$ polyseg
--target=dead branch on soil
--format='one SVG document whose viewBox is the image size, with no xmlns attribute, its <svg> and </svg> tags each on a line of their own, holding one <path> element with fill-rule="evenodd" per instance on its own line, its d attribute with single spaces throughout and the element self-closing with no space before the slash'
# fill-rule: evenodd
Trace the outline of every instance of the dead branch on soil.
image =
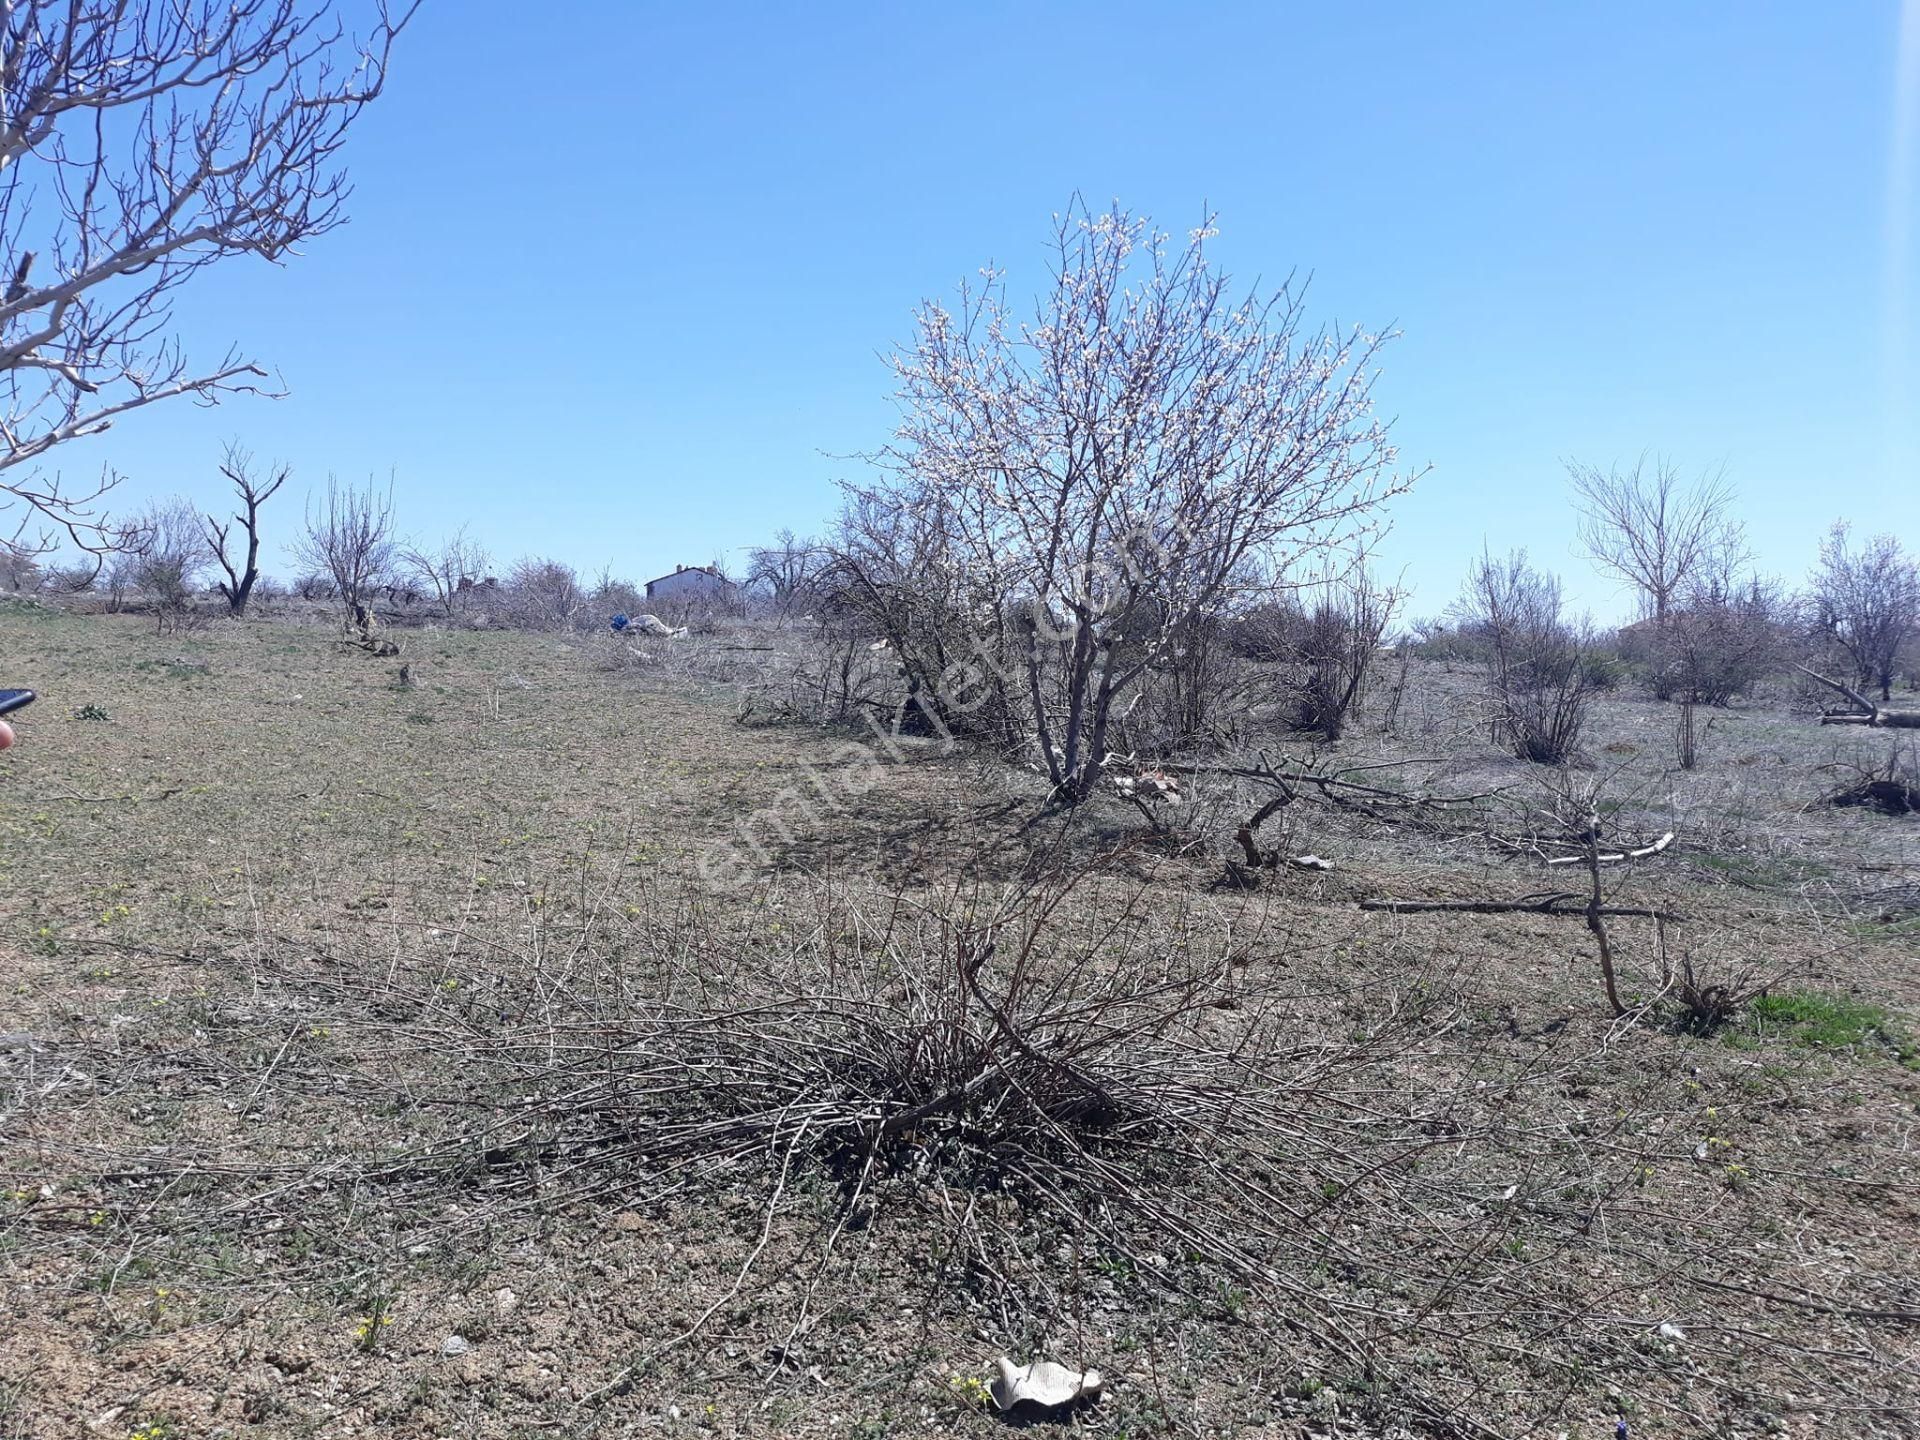
<svg viewBox="0 0 1920 1440">
<path fill-rule="evenodd" d="M 1590 896 L 1574 892 L 1556 892 L 1549 894 L 1523 896 L 1508 900 L 1486 899 L 1459 900 L 1368 898 L 1355 902 L 1363 910 L 1403 913 L 1451 912 L 1490 914 L 1511 913 L 1533 913 L 1585 917 L 1592 912 Z M 1603 917 L 1650 918 L 1668 922 L 1681 922 L 1687 918 L 1682 913 L 1649 907 L 1603 905 L 1597 911 Z"/>
<path fill-rule="evenodd" d="M 1661 853 L 1671 845 L 1675 838 L 1674 832 L 1668 831 L 1656 840 L 1640 847 L 1624 851 L 1596 854 L 1590 858 L 1594 863 L 1608 864 L 1628 862 L 1651 857 Z M 1544 863 L 1551 866 L 1588 863 L 1589 857 L 1583 855 L 1548 857 Z"/>
<path fill-rule="evenodd" d="M 1358 766 L 1321 769 L 1297 762 L 1276 767 L 1261 750 L 1255 766 L 1161 764 L 1158 768 L 1172 774 L 1215 774 L 1258 781 L 1276 789 L 1283 804 L 1293 801 L 1306 793 L 1340 809 L 1360 811 L 1381 818 L 1403 818 L 1413 813 L 1466 806 L 1502 793 L 1497 789 L 1465 795 L 1433 795 L 1422 792 L 1409 792 L 1353 780 L 1350 776 L 1382 769 L 1441 763 L 1424 757 Z"/>
<path fill-rule="evenodd" d="M 1264 848 L 1257 843 L 1258 830 L 1268 821 L 1303 799 L 1346 813 L 1389 823 L 1436 823 L 1437 817 L 1489 799 L 1497 790 L 1465 795 L 1441 795 L 1399 790 L 1354 779 L 1355 775 L 1404 766 L 1439 763 L 1422 758 L 1322 769 L 1310 763 L 1290 762 L 1277 765 L 1259 750 L 1255 766 L 1167 765 L 1160 769 L 1173 774 L 1211 774 L 1256 781 L 1273 792 L 1234 832 L 1244 860 L 1228 860 L 1213 888 L 1256 889 L 1261 882 L 1261 872 L 1285 869 L 1327 872 L 1334 867 L 1316 854 L 1292 854 L 1290 827 L 1280 844 Z"/>
<path fill-rule="evenodd" d="M 1826 795 L 1824 803 L 1832 807 L 1870 809 L 1889 816 L 1920 814 L 1920 751 L 1910 741 L 1904 754 L 1897 739 L 1883 767 L 1876 769 L 1840 762 L 1819 766 L 1819 771 L 1844 771 L 1850 778 Z"/>
</svg>

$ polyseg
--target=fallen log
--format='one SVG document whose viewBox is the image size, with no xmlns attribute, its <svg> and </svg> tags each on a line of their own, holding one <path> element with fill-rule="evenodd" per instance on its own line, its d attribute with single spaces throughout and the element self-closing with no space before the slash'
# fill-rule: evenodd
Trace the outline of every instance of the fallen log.
<svg viewBox="0 0 1920 1440">
<path fill-rule="evenodd" d="M 1820 721 L 1821 725 L 1856 725 L 1886 728 L 1920 729 L 1920 711 L 1877 709 L 1873 715 L 1834 713 L 1823 714 Z"/>
<path fill-rule="evenodd" d="M 1669 922 L 1680 922 L 1686 917 L 1677 912 L 1634 906 L 1601 906 L 1594 912 L 1587 898 L 1570 891 L 1540 896 L 1526 896 L 1511 900 L 1441 900 L 1368 898 L 1357 902 L 1360 909 L 1397 913 L 1455 912 L 1492 914 L 1505 913 L 1536 913 L 1586 918 L 1591 912 L 1605 917 L 1648 918 Z"/>
<path fill-rule="evenodd" d="M 1808 666 L 1796 664 L 1795 668 L 1813 680 L 1841 695 L 1855 707 L 1855 712 L 1824 712 L 1819 722 L 1823 725 L 1860 725 L 1879 728 L 1897 728 L 1920 729 L 1920 711 L 1885 709 L 1850 687 L 1812 670 Z"/>
</svg>

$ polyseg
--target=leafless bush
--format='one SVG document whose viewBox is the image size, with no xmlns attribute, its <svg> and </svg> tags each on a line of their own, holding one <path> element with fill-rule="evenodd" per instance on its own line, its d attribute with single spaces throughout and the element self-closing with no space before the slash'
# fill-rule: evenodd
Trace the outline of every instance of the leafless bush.
<svg viewBox="0 0 1920 1440">
<path fill-rule="evenodd" d="M 344 605 L 349 624 L 364 632 L 371 628 L 373 594 L 391 576 L 395 555 L 391 486 L 383 494 L 370 482 L 365 488 L 344 486 L 330 476 L 324 502 L 317 507 L 309 503 L 304 531 L 293 550 L 311 576 L 325 577 L 331 584 L 332 596 Z"/>
<path fill-rule="evenodd" d="M 1514 551 L 1502 562 L 1484 554 L 1474 567 L 1456 610 L 1464 627 L 1473 630 L 1487 647 L 1493 737 L 1522 759 L 1558 766 L 1574 755 L 1586 719 L 1592 688 L 1584 658 L 1589 643 L 1584 631 L 1562 618 L 1559 580 L 1528 565 L 1524 551 Z"/>
<path fill-rule="evenodd" d="M 1138 699 L 1113 723 L 1120 749 L 1165 757 L 1193 750 L 1221 748 L 1239 738 L 1236 696 L 1245 692 L 1249 671 L 1230 639 L 1230 622 L 1214 614 L 1195 614 L 1171 627 L 1165 659 L 1141 677 Z"/>
<path fill-rule="evenodd" d="M 435 546 L 407 546 L 398 551 L 399 569 L 437 604 L 444 615 L 450 618 L 457 614 L 489 567 L 488 553 L 463 527 Z"/>
<path fill-rule="evenodd" d="M 1848 524 L 1837 521 L 1824 541 L 1810 587 L 1815 632 L 1845 655 L 1862 687 L 1879 687 L 1881 700 L 1889 700 L 1901 653 L 1911 637 L 1920 631 L 1920 567 L 1892 535 L 1876 535 L 1856 549 L 1850 544 Z"/>
<path fill-rule="evenodd" d="M 1622 632 L 1621 657 L 1645 669 L 1655 695 L 1720 708 L 1745 695 L 1784 664 L 1793 610 L 1779 587 L 1757 579 L 1741 581 L 1714 575 L 1688 588 L 1669 610 L 1663 627 L 1648 621 Z"/>
<path fill-rule="evenodd" d="M 151 603 L 160 630 L 177 629 L 191 622 L 194 592 L 212 558 L 198 509 L 182 499 L 151 503 L 140 516 L 126 546 L 132 558 L 131 582 Z"/>
<path fill-rule="evenodd" d="M 644 591 L 639 584 L 613 575 L 610 568 L 604 568 L 594 581 L 589 599 L 594 610 L 593 619 L 596 625 L 619 613 L 630 617 L 647 612 Z"/>
<path fill-rule="evenodd" d="M 582 620 L 588 599 L 576 572 L 569 566 L 556 560 L 528 557 L 515 563 L 503 585 L 498 609 L 508 623 L 520 628 L 540 630 L 571 630 Z"/>
<path fill-rule="evenodd" d="M 1297 614 L 1278 638 L 1278 656 L 1291 672 L 1289 682 L 1295 694 L 1293 727 L 1331 741 L 1340 738 L 1355 707 L 1363 698 L 1398 598 L 1393 591 L 1376 586 L 1364 565 L 1357 565 L 1322 580 L 1297 601 Z"/>
<path fill-rule="evenodd" d="M 1295 1334 L 1344 1365 L 1361 1362 L 1349 1329 L 1371 1300 L 1319 1281 L 1316 1256 L 1350 1253 L 1355 1231 L 1449 1207 L 1448 1252 L 1397 1265 L 1393 1282 L 1420 1298 L 1411 1327 L 1442 1346 L 1464 1295 L 1449 1259 L 1508 1231 L 1511 1220 L 1479 1210 L 1474 1182 L 1443 1179 L 1455 1123 L 1497 1124 L 1502 1090 L 1439 1100 L 1400 1073 L 1413 1038 L 1458 1012 L 1444 973 L 1355 976 L 1354 1002 L 1329 1031 L 1305 1027 L 1290 985 L 1250 960 L 1263 939 L 1256 924 L 1210 942 L 1171 945 L 1138 891 L 1081 895 L 1081 875 L 986 889 L 927 910 L 883 901 L 870 910 L 830 891 L 811 896 L 821 942 L 761 955 L 729 947 L 691 967 L 670 958 L 666 994 L 635 984 L 635 970 L 574 949 L 565 986 L 543 985 L 532 967 L 504 962 L 462 983 L 477 999 L 462 1024 L 446 1024 L 443 961 L 409 958 L 388 973 L 382 1005 L 425 1062 L 491 1102 L 485 1127 L 447 1132 L 427 1151 L 379 1163 L 387 1177 L 464 1174 L 481 1153 L 507 1178 L 521 1155 L 544 1157 L 543 1204 L 618 1182 L 632 1204 L 718 1182 L 758 1184 L 769 1221 L 813 1175 L 839 1180 L 837 1211 L 807 1251 L 786 1257 L 802 1280 L 780 1324 L 799 1334 L 811 1324 L 814 1289 L 848 1231 L 904 1224 L 936 1234 L 930 1288 L 966 1277 L 1031 1310 L 1061 1303 L 1018 1256 L 1037 1228 L 1120 1262 L 1150 1290 L 1216 1302 L 1224 1286 L 1286 1308 Z M 1390 1363 L 1394 1405 L 1425 1412 L 1460 1408 L 1415 1367 Z M 751 1281 L 768 1251 L 764 1240 L 679 1338 L 693 1336 Z M 646 930 L 665 958 L 698 941 L 663 913 Z M 1447 1123 L 1381 1125 L 1376 1113 L 1389 1095 Z"/>
<path fill-rule="evenodd" d="M 1696 971 L 1691 954 L 1682 952 L 1667 989 L 1676 1007 L 1675 1021 L 1682 1030 L 1698 1036 L 1710 1036 L 1720 1031 L 1755 1000 L 1768 994 L 1771 982 L 1746 969 L 1726 981 L 1710 981 L 1702 978 Z"/>
</svg>

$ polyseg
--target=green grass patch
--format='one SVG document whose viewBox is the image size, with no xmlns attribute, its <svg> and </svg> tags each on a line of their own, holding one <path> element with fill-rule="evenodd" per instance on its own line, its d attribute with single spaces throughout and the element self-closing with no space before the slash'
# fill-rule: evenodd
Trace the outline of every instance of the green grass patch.
<svg viewBox="0 0 1920 1440">
<path fill-rule="evenodd" d="M 1790 991 L 1758 997 L 1749 1005 L 1744 1030 L 1754 1039 L 1781 1039 L 1797 1045 L 1824 1050 L 1884 1051 L 1908 1068 L 1920 1069 L 1920 1048 L 1884 1007 L 1844 997 L 1807 991 Z"/>
</svg>

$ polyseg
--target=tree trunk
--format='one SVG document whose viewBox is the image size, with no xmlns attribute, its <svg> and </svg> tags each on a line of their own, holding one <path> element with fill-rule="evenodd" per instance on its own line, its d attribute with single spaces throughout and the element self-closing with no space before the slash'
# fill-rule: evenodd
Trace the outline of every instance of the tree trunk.
<svg viewBox="0 0 1920 1440">
<path fill-rule="evenodd" d="M 1841 695 L 1857 708 L 1857 713 L 1828 713 L 1821 716 L 1821 725 L 1860 725 L 1881 728 L 1920 729 L 1920 711 L 1884 709 L 1850 687 L 1818 673 L 1803 665 L 1796 665 L 1796 670 Z"/>
<path fill-rule="evenodd" d="M 1611 943 L 1603 919 L 1604 907 L 1598 843 L 1598 829 L 1588 832 L 1586 858 L 1591 884 L 1589 901 L 1585 911 L 1586 924 L 1596 939 L 1606 997 L 1616 1018 L 1627 1014 L 1618 994 Z"/>
</svg>

